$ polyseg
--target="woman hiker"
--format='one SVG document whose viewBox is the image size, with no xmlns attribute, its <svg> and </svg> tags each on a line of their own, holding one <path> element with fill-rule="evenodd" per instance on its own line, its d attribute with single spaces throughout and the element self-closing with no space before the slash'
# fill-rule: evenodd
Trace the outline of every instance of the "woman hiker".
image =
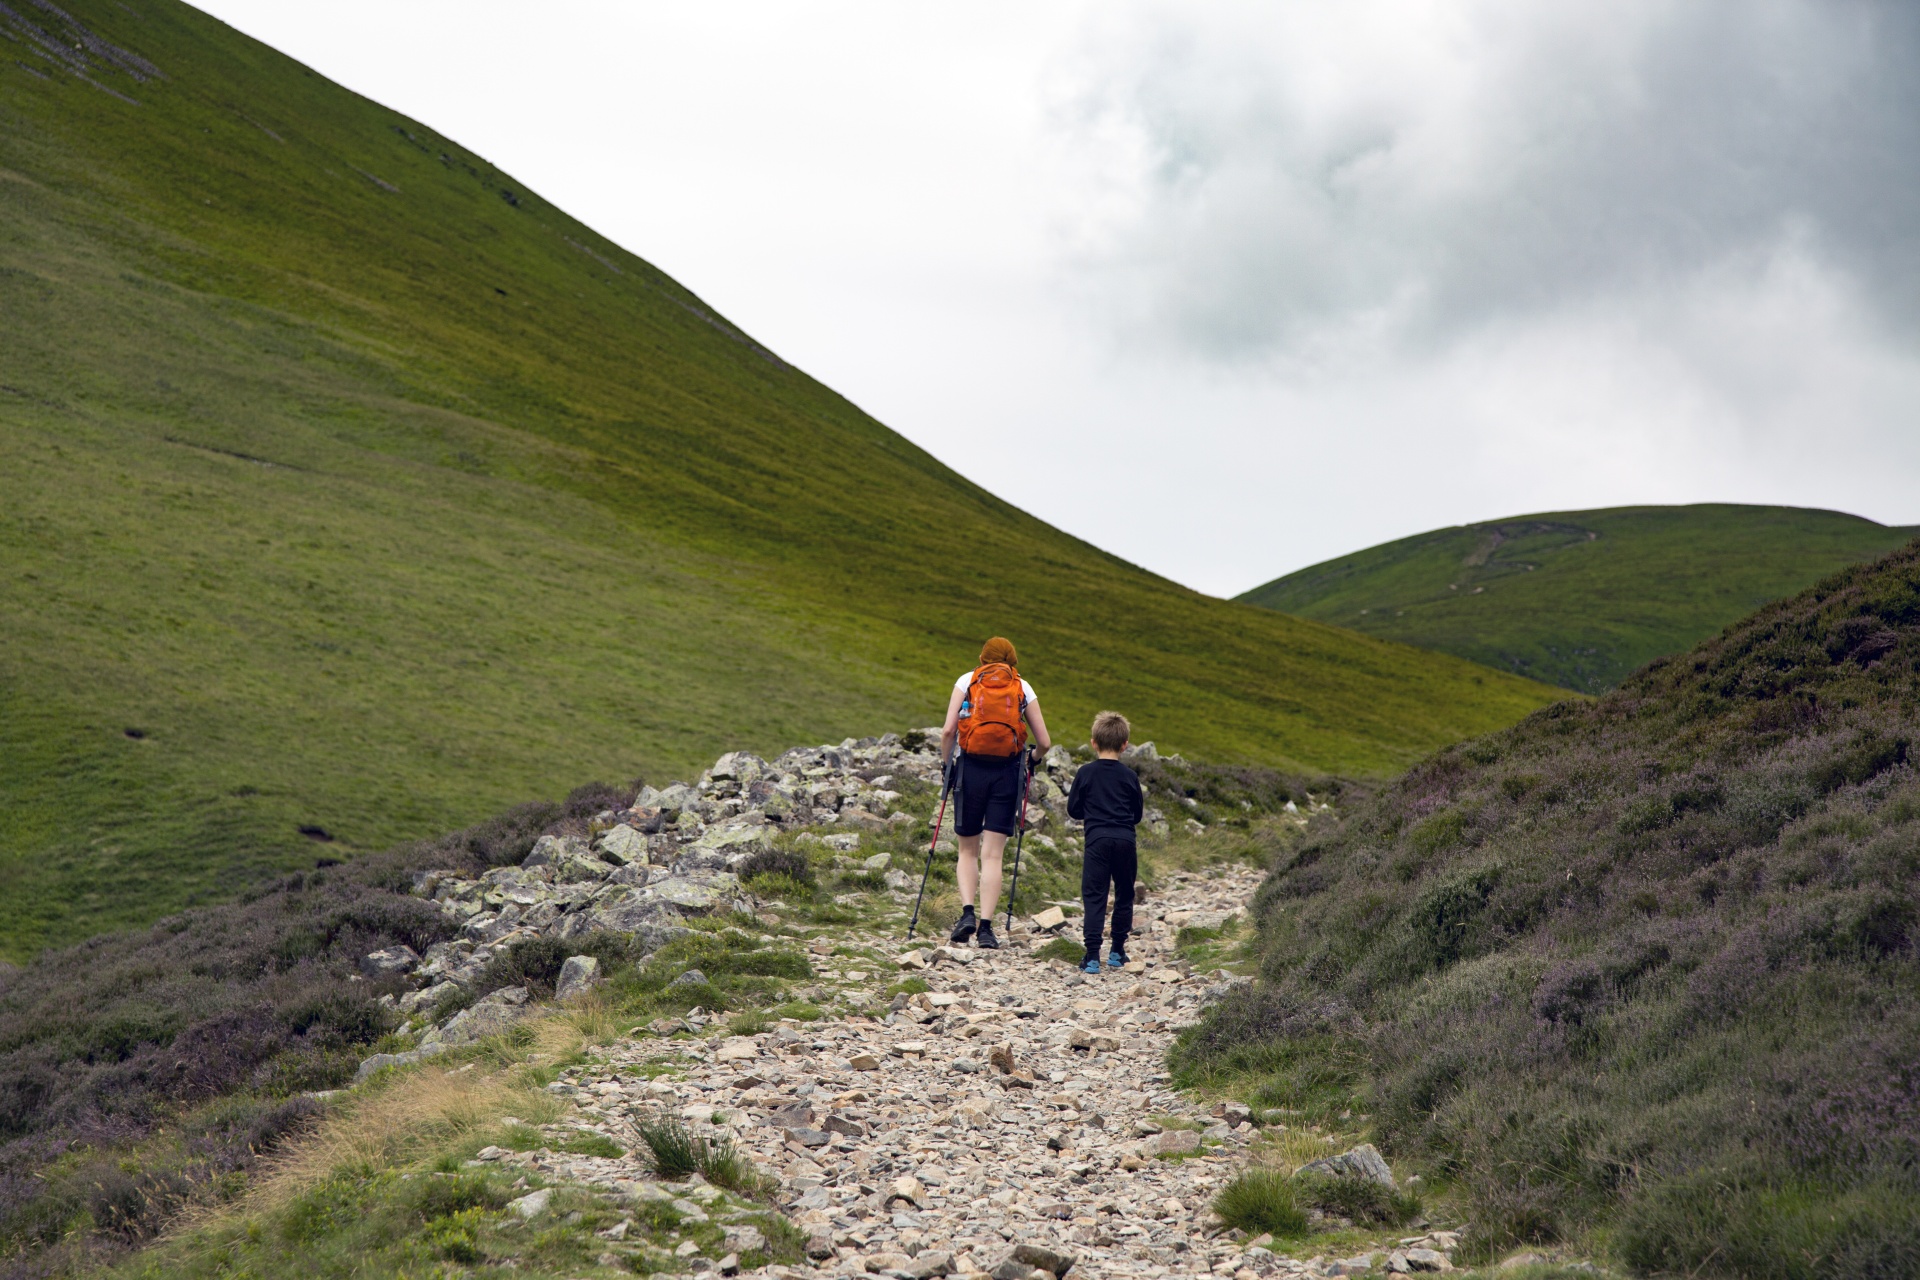
<svg viewBox="0 0 1920 1280">
<path fill-rule="evenodd" d="M 1018 675 L 1016 650 L 1010 641 L 996 636 L 983 645 L 978 668 L 962 674 L 954 683 L 942 732 L 941 755 L 944 764 L 959 749 L 955 832 L 958 838 L 957 876 L 963 904 L 963 913 L 950 938 L 956 945 L 977 937 L 979 948 L 999 947 L 990 922 L 1001 890 L 1003 852 L 1019 818 L 1028 725 L 1039 751 L 1050 749 L 1051 742 L 1032 686 Z"/>
</svg>

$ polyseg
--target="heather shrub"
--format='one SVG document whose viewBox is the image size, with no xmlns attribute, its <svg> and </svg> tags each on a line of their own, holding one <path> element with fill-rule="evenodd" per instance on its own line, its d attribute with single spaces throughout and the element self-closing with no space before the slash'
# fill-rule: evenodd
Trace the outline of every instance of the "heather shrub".
<svg viewBox="0 0 1920 1280">
<path fill-rule="evenodd" d="M 398 982 L 351 981 L 365 953 L 402 943 L 422 952 L 453 931 L 435 907 L 407 893 L 416 870 L 450 866 L 468 873 L 523 858 L 538 837 L 622 803 L 632 793 L 594 785 L 558 804 L 525 805 L 459 833 L 343 865 L 335 863 L 265 881 L 229 904 L 182 912 L 141 931 L 99 937 L 0 973 L 0 1250 L 8 1275 L 53 1274 L 153 1238 L 183 1207 L 229 1196 L 262 1158 L 310 1122 L 321 1106 L 300 1094 L 342 1086 L 394 1020 L 377 998 Z M 624 939 L 597 937 L 567 943 L 557 961 L 539 948 L 509 955 L 515 977 L 548 988 L 566 954 L 595 953 L 605 964 L 630 963 Z"/>
<path fill-rule="evenodd" d="M 1261 981 L 1220 1004 L 1174 1048 L 1175 1077 L 1191 1084 L 1231 1078 L 1236 1091 L 1368 1110 L 1382 1149 L 1446 1176 L 1461 1195 L 1477 1257 L 1615 1226 L 1622 1260 L 1640 1271 L 1792 1277 L 1916 1274 L 1913 1222 L 1920 1221 L 1920 931 L 1920 779 L 1910 744 L 1920 740 L 1920 545 L 1769 607 L 1687 654 L 1647 666 L 1603 699 L 1550 706 L 1504 733 L 1442 751 L 1375 793 L 1350 797 L 1337 824 L 1282 852 L 1254 901 Z"/>
<path fill-rule="evenodd" d="M 1417 1218 L 1421 1211 L 1417 1197 L 1406 1193 L 1398 1193 L 1370 1179 L 1346 1177 L 1323 1177 L 1303 1174 L 1296 1176 L 1296 1200 L 1329 1215 L 1348 1219 L 1357 1225 L 1376 1227 L 1400 1226 Z"/>
<path fill-rule="evenodd" d="M 759 882 L 766 877 L 781 877 L 793 884 L 811 886 L 814 882 L 814 873 L 804 854 L 788 849 L 766 848 L 749 855 L 736 872 L 743 881 Z"/>
<path fill-rule="evenodd" d="M 504 988 L 523 986 L 539 996 L 551 996 L 565 960 L 574 955 L 589 955 L 599 960 L 603 976 L 633 962 L 637 957 L 632 939 L 626 935 L 601 931 L 564 940 L 545 935 L 520 940 L 490 962 L 477 985 L 476 996 Z"/>
<path fill-rule="evenodd" d="M 1911 1172 L 1893 1178 L 1872 1176 L 1840 1186 L 1785 1181 L 1753 1170 L 1702 1172 L 1668 1181 L 1627 1202 L 1618 1236 L 1622 1260 L 1639 1272 L 1693 1274 L 1708 1270 L 1760 1280 L 1904 1280 L 1920 1273 L 1920 1215 L 1914 1214 L 1915 1192 Z"/>
</svg>

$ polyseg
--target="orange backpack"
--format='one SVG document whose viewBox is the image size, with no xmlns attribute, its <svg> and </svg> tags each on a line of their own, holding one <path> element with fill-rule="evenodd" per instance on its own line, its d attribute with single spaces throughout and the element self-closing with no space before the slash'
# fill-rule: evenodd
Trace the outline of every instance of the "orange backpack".
<svg viewBox="0 0 1920 1280">
<path fill-rule="evenodd" d="M 1013 757 L 1024 748 L 1026 736 L 1022 710 L 1023 690 L 1022 681 L 1012 667 L 999 662 L 982 665 L 974 672 L 958 728 L 959 746 L 969 755 Z"/>
</svg>

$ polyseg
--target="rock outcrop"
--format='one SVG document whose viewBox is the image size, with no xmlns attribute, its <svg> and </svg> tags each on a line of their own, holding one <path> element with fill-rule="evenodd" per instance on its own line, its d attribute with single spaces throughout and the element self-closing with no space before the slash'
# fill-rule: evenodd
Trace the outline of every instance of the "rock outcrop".
<svg viewBox="0 0 1920 1280">
<path fill-rule="evenodd" d="M 738 875 L 743 865 L 787 832 L 846 853 L 858 847 L 862 834 L 913 823 L 930 815 L 901 807 L 903 783 L 939 785 L 938 733 L 936 729 L 788 750 L 770 762 L 742 750 L 724 754 L 694 783 L 642 788 L 629 809 L 596 814 L 585 835 L 543 835 L 518 866 L 496 867 L 473 879 L 451 870 L 429 870 L 416 875 L 412 892 L 432 900 L 458 927 L 458 936 L 417 955 L 404 946 L 370 954 L 361 963 L 366 976 L 408 975 L 416 989 L 392 1002 L 410 1015 L 470 1001 L 492 961 L 519 941 L 546 935 L 566 941 L 608 931 L 628 936 L 647 954 L 685 932 L 687 918 L 755 911 L 759 906 Z M 1055 845 L 1043 829 L 1069 830 L 1064 804 L 1076 766 L 1071 754 L 1056 745 L 1035 774 L 1028 840 Z M 476 1005 L 423 1034 L 420 1047 L 478 1039 L 511 1021 L 494 1003 L 491 1013 Z M 572 959 L 565 995 L 577 994 L 596 980 Z M 867 869 L 889 876 L 889 887 L 903 888 L 910 878 L 885 870 L 889 855 L 879 854 Z"/>
</svg>

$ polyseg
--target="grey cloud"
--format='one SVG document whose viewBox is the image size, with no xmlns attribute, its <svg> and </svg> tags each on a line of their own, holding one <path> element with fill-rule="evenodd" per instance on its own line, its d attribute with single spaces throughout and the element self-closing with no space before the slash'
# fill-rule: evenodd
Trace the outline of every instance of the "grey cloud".
<svg viewBox="0 0 1920 1280">
<path fill-rule="evenodd" d="M 1903 330 L 1920 323 L 1920 4 L 1783 0 L 1639 1 L 1604 5 L 1458 4 L 1439 10 L 1354 4 L 1344 24 L 1304 8 L 1178 6 L 1106 30 L 1082 53 L 1069 114 L 1081 142 L 1123 134 L 1131 144 L 1094 163 L 1125 168 L 1131 198 L 1079 254 L 1101 306 L 1193 350 L 1228 357 L 1303 351 L 1355 335 L 1426 343 L 1484 323 L 1670 287 L 1697 272 L 1768 261 L 1782 245 L 1850 278 L 1884 320 Z"/>
</svg>

